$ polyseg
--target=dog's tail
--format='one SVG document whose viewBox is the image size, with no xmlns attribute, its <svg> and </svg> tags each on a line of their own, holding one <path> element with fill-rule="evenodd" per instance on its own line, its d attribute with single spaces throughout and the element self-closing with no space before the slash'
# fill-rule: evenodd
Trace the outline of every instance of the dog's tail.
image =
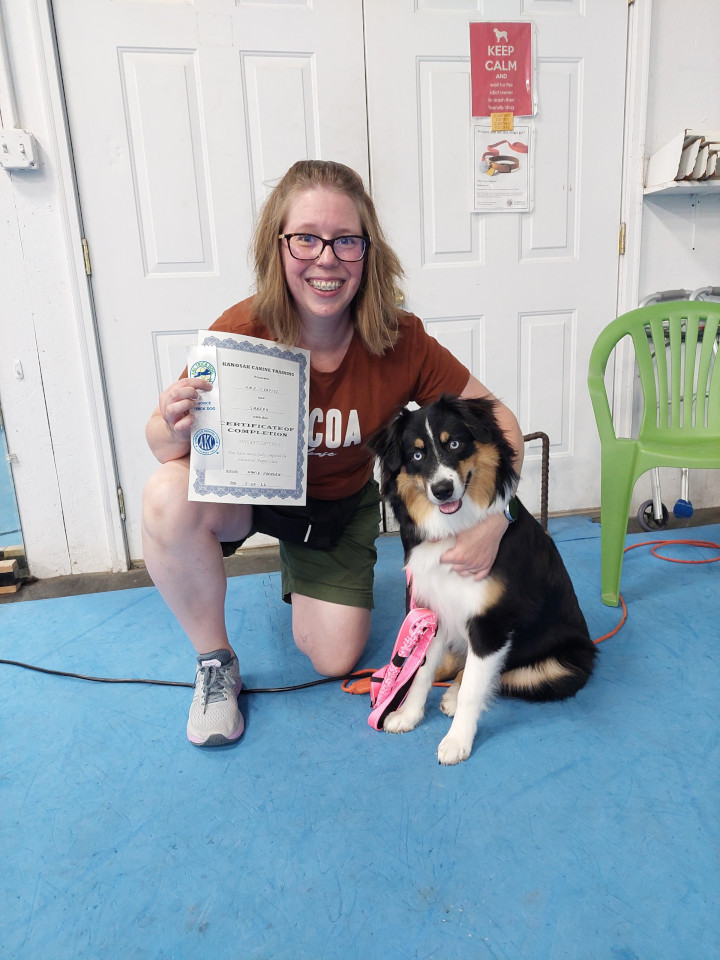
<svg viewBox="0 0 720 960">
<path fill-rule="evenodd" d="M 589 640 L 587 645 L 573 644 L 564 651 L 534 663 L 505 671 L 501 677 L 500 693 L 504 696 L 534 701 L 547 701 L 558 700 L 573 696 L 585 685 L 592 671 L 596 650 Z"/>
</svg>

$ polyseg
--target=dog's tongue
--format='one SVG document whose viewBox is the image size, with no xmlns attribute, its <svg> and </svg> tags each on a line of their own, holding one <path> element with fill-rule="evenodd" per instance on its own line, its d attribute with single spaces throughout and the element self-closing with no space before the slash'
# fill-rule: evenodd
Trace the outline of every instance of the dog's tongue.
<svg viewBox="0 0 720 960">
<path fill-rule="evenodd" d="M 458 500 L 452 501 L 441 504 L 439 506 L 440 511 L 446 514 L 452 514 L 456 512 L 461 508 L 462 500 Z"/>
</svg>

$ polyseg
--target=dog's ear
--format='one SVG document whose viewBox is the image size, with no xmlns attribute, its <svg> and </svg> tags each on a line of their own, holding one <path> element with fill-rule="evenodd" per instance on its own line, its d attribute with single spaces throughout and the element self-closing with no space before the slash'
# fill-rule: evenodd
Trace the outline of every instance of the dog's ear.
<svg viewBox="0 0 720 960">
<path fill-rule="evenodd" d="M 495 401 L 485 398 L 476 398 L 463 401 L 465 412 L 464 420 L 474 439 L 481 443 L 490 443 L 496 441 L 499 428 L 496 421 L 494 411 Z"/>
<path fill-rule="evenodd" d="M 400 470 L 402 463 L 401 434 L 403 426 L 408 414 L 407 410 L 403 408 L 387 426 L 377 431 L 368 439 L 366 444 L 372 452 L 380 458 L 384 470 L 391 474 L 396 474 Z"/>
<path fill-rule="evenodd" d="M 453 395 L 443 395 L 440 399 L 440 403 L 462 420 L 475 441 L 482 443 L 489 443 L 495 441 L 499 430 L 494 412 L 495 401 L 488 398 L 463 398 Z"/>
</svg>

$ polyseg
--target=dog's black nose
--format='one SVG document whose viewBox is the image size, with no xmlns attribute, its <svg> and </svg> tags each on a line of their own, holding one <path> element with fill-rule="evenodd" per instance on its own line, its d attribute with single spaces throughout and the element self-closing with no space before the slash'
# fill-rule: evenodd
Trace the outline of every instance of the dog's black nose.
<svg viewBox="0 0 720 960">
<path fill-rule="evenodd" d="M 453 494 L 454 490 L 454 486 L 451 480 L 447 479 L 438 481 L 431 485 L 431 490 L 434 496 L 438 501 L 443 502 L 449 499 Z"/>
</svg>

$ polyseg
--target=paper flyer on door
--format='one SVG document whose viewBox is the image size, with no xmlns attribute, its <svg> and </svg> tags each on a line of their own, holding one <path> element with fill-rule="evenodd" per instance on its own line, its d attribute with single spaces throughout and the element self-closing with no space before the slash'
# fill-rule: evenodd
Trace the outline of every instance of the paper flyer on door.
<svg viewBox="0 0 720 960">
<path fill-rule="evenodd" d="M 195 421 L 191 436 L 189 500 L 274 505 L 305 505 L 307 478 L 309 379 L 309 351 L 247 336 L 240 337 L 224 332 L 199 331 L 197 345 L 188 350 L 188 376 L 202 378 L 212 384 L 212 389 L 201 393 L 195 411 Z"/>
<path fill-rule="evenodd" d="M 472 124 L 473 212 L 528 212 L 532 210 L 533 196 L 533 154 L 532 131 L 530 125 L 515 124 L 514 130 L 505 134 L 493 130 L 488 122 Z"/>
</svg>

